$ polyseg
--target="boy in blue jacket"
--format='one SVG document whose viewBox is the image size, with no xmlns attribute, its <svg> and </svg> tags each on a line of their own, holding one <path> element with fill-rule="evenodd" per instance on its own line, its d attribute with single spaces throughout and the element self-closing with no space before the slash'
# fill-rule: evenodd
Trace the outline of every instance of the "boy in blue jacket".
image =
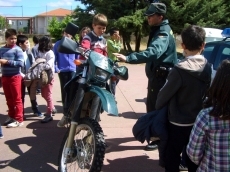
<svg viewBox="0 0 230 172">
<path fill-rule="evenodd" d="M 53 50 L 55 57 L 55 72 L 58 73 L 60 83 L 61 91 L 61 95 L 63 107 L 65 102 L 66 93 L 64 89 L 65 84 L 72 79 L 76 72 L 76 65 L 74 64 L 74 60 L 78 58 L 78 54 L 69 54 L 59 53 L 58 50 L 59 45 L 61 40 L 60 40 L 55 43 Z M 73 36 L 69 34 L 65 31 L 63 31 L 63 37 L 73 38 L 71 37 Z M 62 122 L 58 121 L 60 122 L 56 125 L 59 127 L 61 127 L 63 126 Z M 62 110 L 65 112 L 65 109 Z"/>
</svg>

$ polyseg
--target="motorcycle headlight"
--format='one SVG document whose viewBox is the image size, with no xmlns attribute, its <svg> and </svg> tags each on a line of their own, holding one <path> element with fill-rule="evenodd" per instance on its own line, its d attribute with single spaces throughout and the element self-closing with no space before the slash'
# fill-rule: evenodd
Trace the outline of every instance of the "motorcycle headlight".
<svg viewBox="0 0 230 172">
<path fill-rule="evenodd" d="M 99 68 L 96 68 L 94 76 L 95 78 L 96 79 L 103 82 L 107 81 L 108 78 L 110 74 L 107 72 Z"/>
</svg>

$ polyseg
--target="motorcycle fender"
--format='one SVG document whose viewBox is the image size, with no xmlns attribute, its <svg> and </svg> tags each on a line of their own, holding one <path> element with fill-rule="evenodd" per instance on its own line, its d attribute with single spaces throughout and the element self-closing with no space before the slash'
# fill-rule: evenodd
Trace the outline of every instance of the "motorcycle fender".
<svg viewBox="0 0 230 172">
<path fill-rule="evenodd" d="M 103 109 L 111 115 L 118 116 L 118 112 L 117 105 L 113 96 L 110 92 L 97 86 L 92 86 L 88 87 L 87 93 L 89 90 L 89 92 L 93 92 L 99 96 L 100 97 Z"/>
</svg>

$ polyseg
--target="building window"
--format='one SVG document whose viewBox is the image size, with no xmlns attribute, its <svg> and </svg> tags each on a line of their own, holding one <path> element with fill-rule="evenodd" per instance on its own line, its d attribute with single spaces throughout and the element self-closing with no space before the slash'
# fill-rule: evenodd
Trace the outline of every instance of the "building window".
<svg viewBox="0 0 230 172">
<path fill-rule="evenodd" d="M 23 24 L 21 20 L 19 23 L 19 25 L 22 25 Z"/>
</svg>

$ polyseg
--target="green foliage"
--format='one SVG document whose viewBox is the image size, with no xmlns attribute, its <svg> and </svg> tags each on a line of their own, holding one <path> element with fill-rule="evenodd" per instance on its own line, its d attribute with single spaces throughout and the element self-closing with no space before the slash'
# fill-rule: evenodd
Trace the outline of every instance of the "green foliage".
<svg viewBox="0 0 230 172">
<path fill-rule="evenodd" d="M 67 25 L 68 23 L 72 21 L 72 20 L 71 16 L 66 16 L 63 20 L 59 22 L 56 17 L 53 17 L 49 22 L 48 29 L 47 29 L 51 36 L 51 37 L 55 39 L 55 41 L 62 38 L 62 34 L 63 30 Z"/>
<path fill-rule="evenodd" d="M 17 30 L 18 34 L 22 34 L 24 31 L 24 29 L 22 28 L 20 28 Z"/>
<path fill-rule="evenodd" d="M 24 33 L 28 33 L 28 27 L 24 27 L 22 28 L 23 32 Z"/>
<path fill-rule="evenodd" d="M 0 16 L 0 28 L 1 30 L 6 28 L 7 27 L 6 24 L 6 19 L 4 17 Z"/>
<path fill-rule="evenodd" d="M 87 11 L 79 8 L 78 6 L 74 11 L 72 16 L 73 20 L 73 24 L 74 22 L 79 28 L 80 31 L 81 29 L 82 28 L 87 26 L 90 27 L 92 26 L 93 14 L 91 14 Z"/>
<path fill-rule="evenodd" d="M 171 26 L 174 32 L 179 33 L 180 33 L 182 29 L 186 26 L 191 24 L 195 25 L 199 25 L 204 27 L 217 28 L 221 28 L 221 29 L 225 28 L 227 23 L 229 23 L 230 19 L 230 7 L 226 2 L 226 0 L 164 0 L 161 2 L 164 2 L 167 6 L 167 16 L 169 20 Z"/>
</svg>

